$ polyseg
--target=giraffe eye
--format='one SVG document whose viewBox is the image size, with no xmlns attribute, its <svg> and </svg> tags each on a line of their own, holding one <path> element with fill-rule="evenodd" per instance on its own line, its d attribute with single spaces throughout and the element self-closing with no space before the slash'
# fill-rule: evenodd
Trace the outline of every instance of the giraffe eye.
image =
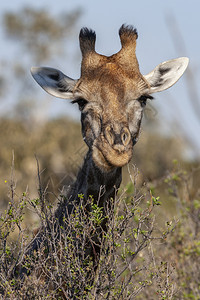
<svg viewBox="0 0 200 300">
<path fill-rule="evenodd" d="M 145 107 L 146 105 L 147 99 L 151 99 L 152 101 L 153 97 L 150 95 L 143 95 L 139 97 L 138 100 L 141 104 L 142 107 Z"/>
<path fill-rule="evenodd" d="M 146 106 L 147 98 L 146 96 L 141 96 L 138 100 L 143 108 L 144 107 Z"/>
<path fill-rule="evenodd" d="M 88 101 L 82 98 L 78 98 L 78 99 L 72 101 L 73 105 L 74 103 L 78 103 L 79 107 L 79 110 L 82 111 L 88 102 Z"/>
</svg>

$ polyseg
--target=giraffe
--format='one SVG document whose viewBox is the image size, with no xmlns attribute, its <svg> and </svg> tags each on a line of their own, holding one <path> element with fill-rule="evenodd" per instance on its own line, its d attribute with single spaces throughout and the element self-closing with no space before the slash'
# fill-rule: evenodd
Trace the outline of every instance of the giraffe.
<svg viewBox="0 0 200 300">
<path fill-rule="evenodd" d="M 122 178 L 122 167 L 126 165 L 131 160 L 133 153 L 133 148 L 138 140 L 143 113 L 144 108 L 148 99 L 153 99 L 152 94 L 167 89 L 177 82 L 186 69 L 189 61 L 187 57 L 183 57 L 167 61 L 160 64 L 152 71 L 146 75 L 140 74 L 139 65 L 135 54 L 136 48 L 136 41 L 138 37 L 137 30 L 131 26 L 122 25 L 119 30 L 119 35 L 121 43 L 121 47 L 120 51 L 110 56 L 106 56 L 99 54 L 95 51 L 95 46 L 96 36 L 95 32 L 86 28 L 82 28 L 79 35 L 80 47 L 82 53 L 81 74 L 80 78 L 75 80 L 67 76 L 59 70 L 45 67 L 34 67 L 30 69 L 33 77 L 40 86 L 48 93 L 56 97 L 67 99 L 71 99 L 73 104 L 77 103 L 81 113 L 82 135 L 88 149 L 83 165 L 79 172 L 75 181 L 68 193 L 67 198 L 78 201 L 77 194 L 83 194 L 86 200 L 91 194 L 101 207 L 106 205 L 110 199 L 115 197 L 116 192 L 120 186 Z M 61 224 L 63 216 L 66 212 L 71 213 L 74 206 L 64 199 L 59 205 L 55 214 Z M 104 192 L 100 196 L 100 190 L 103 186 Z"/>
</svg>

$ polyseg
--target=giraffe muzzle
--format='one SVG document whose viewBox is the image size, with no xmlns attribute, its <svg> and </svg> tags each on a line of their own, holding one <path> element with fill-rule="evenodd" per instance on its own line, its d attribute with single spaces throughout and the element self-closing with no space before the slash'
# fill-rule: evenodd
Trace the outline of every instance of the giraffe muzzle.
<svg viewBox="0 0 200 300">
<path fill-rule="evenodd" d="M 115 167 L 122 167 L 128 163 L 132 159 L 133 145 L 130 132 L 129 132 L 128 128 L 125 127 L 118 131 L 119 132 L 114 131 L 112 127 L 107 126 L 104 132 L 102 132 L 100 136 L 95 141 L 93 145 L 93 159 L 97 166 L 106 171 L 108 171 Z"/>
</svg>

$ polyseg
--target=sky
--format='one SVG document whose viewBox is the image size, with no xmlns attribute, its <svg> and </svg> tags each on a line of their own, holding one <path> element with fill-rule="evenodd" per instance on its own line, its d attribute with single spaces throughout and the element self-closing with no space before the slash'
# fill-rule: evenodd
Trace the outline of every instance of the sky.
<svg viewBox="0 0 200 300">
<path fill-rule="evenodd" d="M 187 1 L 179 0 L 169 0 L 165 1 L 157 0 L 126 0 L 122 1 L 112 0 L 103 0 L 99 1 L 85 0 L 58 0 L 54 1 L 48 0 L 36 0 L 32 1 L 24 0 L 14 0 L 10 1 L 1 1 L 0 8 L 0 19 L 5 12 L 11 11 L 14 12 L 25 6 L 29 6 L 37 8 L 44 8 L 56 15 L 64 11 L 69 12 L 78 7 L 82 8 L 82 14 L 75 29 L 75 33 L 77 40 L 74 39 L 73 51 L 78 51 L 79 47 L 78 42 L 78 35 L 81 27 L 86 26 L 95 30 L 97 35 L 96 51 L 102 54 L 110 55 L 120 50 L 120 45 L 118 31 L 120 27 L 123 23 L 134 25 L 137 28 L 139 36 L 137 43 L 137 48 L 136 52 L 142 74 L 147 74 L 160 63 L 167 60 L 181 56 L 186 56 L 190 58 L 189 72 L 180 79 L 175 86 L 164 92 L 156 94 L 153 104 L 157 112 L 156 117 L 158 119 L 163 132 L 171 134 L 179 138 L 179 135 L 185 137 L 189 145 L 191 155 L 199 155 L 200 151 L 200 118 L 192 103 L 191 94 L 188 90 L 188 83 L 187 78 L 192 74 L 194 86 L 200 101 L 200 93 L 198 88 L 198 84 L 200 77 L 200 39 L 199 35 L 200 23 L 199 13 L 200 9 L 200 0 L 194 0 Z M 60 56 L 56 61 L 52 61 L 51 67 L 56 67 L 61 69 L 64 73 L 73 78 L 78 78 L 80 73 L 80 61 L 66 60 Z M 48 101 L 51 101 L 49 112 L 63 113 L 63 110 L 68 115 L 74 118 L 79 118 L 79 113 L 77 108 L 62 100 L 59 101 L 48 95 Z M 10 46 L 1 30 L 0 33 L 0 62 L 3 58 L 16 55 L 15 48 Z M 184 47 L 180 47 L 180 42 L 183 38 L 184 43 Z M 176 21 L 176 26 L 171 23 L 171 19 Z M 176 27 L 180 31 L 176 35 Z M 174 132 L 174 124 L 178 129 Z M 30 66 L 35 65 L 33 60 Z M 29 70 L 26 71 L 29 77 Z"/>
</svg>

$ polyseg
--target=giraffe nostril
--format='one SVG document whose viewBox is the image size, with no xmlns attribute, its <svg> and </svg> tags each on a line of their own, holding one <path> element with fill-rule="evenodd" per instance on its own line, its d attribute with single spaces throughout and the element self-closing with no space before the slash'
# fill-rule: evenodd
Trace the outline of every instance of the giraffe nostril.
<svg viewBox="0 0 200 300">
<path fill-rule="evenodd" d="M 124 128 L 122 133 L 121 134 L 121 140 L 124 146 L 128 145 L 130 141 L 130 133 L 128 129 L 126 128 Z"/>
<path fill-rule="evenodd" d="M 109 126 L 107 126 L 105 130 L 105 135 L 110 145 L 113 145 L 114 141 L 114 135 L 111 127 Z"/>
<path fill-rule="evenodd" d="M 125 133 L 123 133 L 122 135 L 122 139 L 123 145 L 125 143 L 128 137 L 129 136 Z"/>
</svg>

